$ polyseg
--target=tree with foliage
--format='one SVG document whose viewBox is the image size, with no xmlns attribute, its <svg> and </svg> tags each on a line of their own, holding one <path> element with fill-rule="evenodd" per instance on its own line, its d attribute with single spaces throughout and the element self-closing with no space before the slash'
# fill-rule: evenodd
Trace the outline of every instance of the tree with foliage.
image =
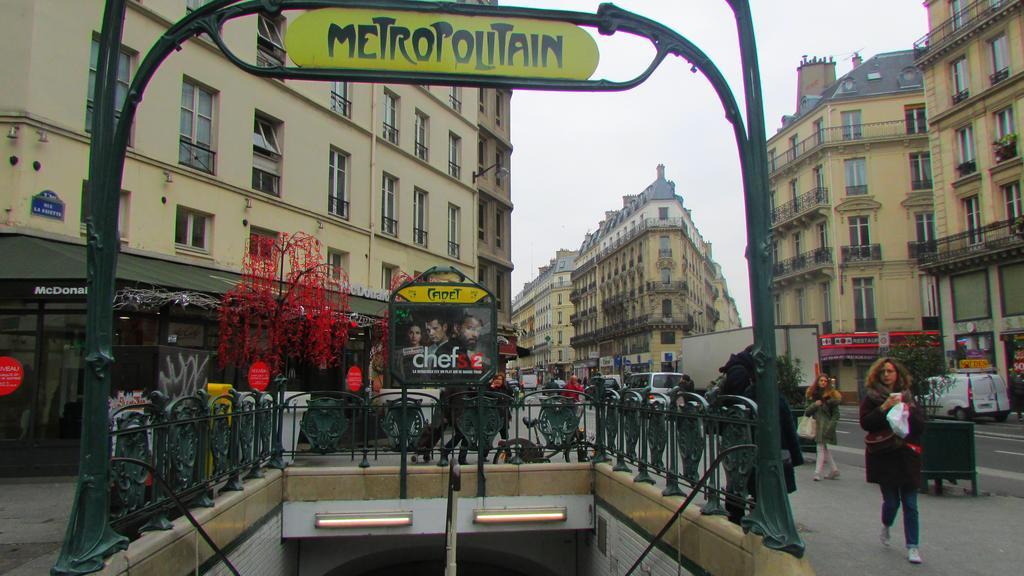
<svg viewBox="0 0 1024 576">
<path fill-rule="evenodd" d="M 922 406 L 935 405 L 939 397 L 949 389 L 951 381 L 945 377 L 950 373 L 939 338 L 934 335 L 912 335 L 892 344 L 889 355 L 904 364 L 911 376 L 914 396 Z"/>
<path fill-rule="evenodd" d="M 799 406 L 805 404 L 805 399 L 804 392 L 800 389 L 803 382 L 803 373 L 800 360 L 791 358 L 787 355 L 779 355 L 776 360 L 777 380 L 779 391 L 783 398 L 792 406 Z"/>
</svg>

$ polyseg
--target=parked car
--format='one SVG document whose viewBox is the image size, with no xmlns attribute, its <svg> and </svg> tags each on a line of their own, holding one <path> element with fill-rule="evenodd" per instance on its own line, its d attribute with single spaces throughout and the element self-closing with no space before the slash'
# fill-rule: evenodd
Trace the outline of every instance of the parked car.
<svg viewBox="0 0 1024 576">
<path fill-rule="evenodd" d="M 626 379 L 625 386 L 628 388 L 640 388 L 644 389 L 648 392 L 658 392 L 667 394 L 685 382 L 689 384 L 683 386 L 683 390 L 689 392 L 693 392 L 693 388 L 692 381 L 684 380 L 683 373 L 657 372 L 631 373 Z"/>
<path fill-rule="evenodd" d="M 989 373 L 956 373 L 948 376 L 950 383 L 949 388 L 937 398 L 938 407 L 935 415 L 946 416 L 953 416 L 959 420 L 966 420 L 981 416 L 993 417 L 999 423 L 1006 420 L 1011 410 L 1009 391 L 1006 383 L 1001 375 Z M 936 377 L 932 381 L 940 378 Z"/>
<path fill-rule="evenodd" d="M 590 385 L 595 385 L 595 378 L 604 378 L 604 386 L 606 390 L 613 390 L 618 391 L 622 389 L 622 380 L 620 376 L 615 374 L 611 374 L 607 375 L 596 375 L 589 378 Z"/>
</svg>

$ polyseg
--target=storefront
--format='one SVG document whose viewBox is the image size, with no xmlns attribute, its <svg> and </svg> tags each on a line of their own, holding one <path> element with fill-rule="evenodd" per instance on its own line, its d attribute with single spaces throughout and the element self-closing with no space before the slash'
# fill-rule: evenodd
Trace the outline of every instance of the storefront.
<svg viewBox="0 0 1024 576">
<path fill-rule="evenodd" d="M 73 473 L 77 465 L 83 388 L 86 311 L 85 246 L 21 236 L 0 236 L 0 252 L 6 256 L 0 274 L 0 365 L 10 366 L 10 377 L 0 398 L 0 476 Z M 246 378 L 240 369 L 220 370 L 215 360 L 219 334 L 217 306 L 221 294 L 236 285 L 242 277 L 232 273 L 121 253 L 118 261 L 113 333 L 114 352 L 126 359 L 131 351 L 159 354 L 169 349 L 201 352 L 206 361 L 192 362 L 190 377 L 204 385 L 208 381 L 242 384 Z M 343 366 L 322 370 L 315 367 L 298 368 L 296 380 L 313 387 L 340 384 L 345 364 L 366 365 L 367 329 L 352 332 Z M 363 314 L 380 316 L 384 303 L 351 296 L 350 308 Z M 158 376 L 139 376 L 141 389 L 153 389 Z"/>
<path fill-rule="evenodd" d="M 843 395 L 844 402 L 855 403 L 862 397 L 869 368 L 876 359 L 888 352 L 890 346 L 896 345 L 910 337 L 923 336 L 938 338 L 938 331 L 894 331 L 892 332 L 866 332 L 825 334 L 819 337 L 819 356 L 823 372 L 836 379 L 839 390 Z"/>
</svg>

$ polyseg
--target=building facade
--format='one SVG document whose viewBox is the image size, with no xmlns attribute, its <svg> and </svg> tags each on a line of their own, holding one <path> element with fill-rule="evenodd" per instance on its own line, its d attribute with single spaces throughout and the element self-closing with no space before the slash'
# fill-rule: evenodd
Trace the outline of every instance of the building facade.
<svg viewBox="0 0 1024 576">
<path fill-rule="evenodd" d="M 602 374 L 650 371 L 674 371 L 678 369 L 678 354 L 682 336 L 739 327 L 738 316 L 720 269 L 712 258 L 711 244 L 703 240 L 673 182 L 666 180 L 664 166 L 658 164 L 656 180 L 639 194 L 623 196 L 623 208 L 606 212 L 596 231 L 588 234 L 581 245 L 571 277 L 572 284 L 571 299 L 576 310 L 571 320 L 575 334 L 571 342 L 576 357 L 575 370 L 578 375 L 587 376 L 599 370 Z"/>
<path fill-rule="evenodd" d="M 217 347 L 217 311 L 189 305 L 190 294 L 216 298 L 236 284 L 251 237 L 306 232 L 317 239 L 332 276 L 349 278 L 352 311 L 380 318 L 395 274 L 415 274 L 435 265 L 454 266 L 483 281 L 501 299 L 501 325 L 509 327 L 511 302 L 508 290 L 510 187 L 506 172 L 492 170 L 478 179 L 475 173 L 491 159 L 478 159 L 480 135 L 500 141 L 505 159 L 509 150 L 508 92 L 484 94 L 503 114 L 478 102 L 478 90 L 437 86 L 284 81 L 255 77 L 236 69 L 207 39 L 196 38 L 167 59 L 148 86 L 134 122 L 121 195 L 118 287 L 183 294 L 186 299 L 116 311 L 114 344 L 118 346 L 171 346 L 214 354 Z M 102 1 L 7 1 L 0 29 L 8 56 L 0 66 L 9 80 L 0 85 L 0 128 L 6 161 L 0 173 L 0 198 L 5 210 L 0 236 L 7 262 L 0 280 L 0 357 L 15 359 L 24 369 L 24 381 L 14 393 L 0 398 L 0 442 L 6 466 L 30 467 L 72 462 L 77 453 L 85 326 L 85 234 L 88 156 Z M 188 0 L 129 1 L 118 71 L 118 98 L 123 98 L 141 60 L 165 29 L 205 2 Z M 265 66 L 288 62 L 282 40 L 292 13 L 235 19 L 224 31 L 225 41 L 242 59 Z M 316 388 L 340 386 L 345 366 L 361 364 L 369 377 L 367 331 L 354 332 L 341 366 L 324 370 L 313 367 L 297 376 Z M 480 242 L 473 232 L 481 196 L 501 206 L 502 234 Z M 244 374 L 218 372 L 211 357 L 209 379 L 244 384 Z"/>
<path fill-rule="evenodd" d="M 558 250 L 548 265 L 540 268 L 537 277 L 527 282 L 522 290 L 513 300 L 513 324 L 529 345 L 530 356 L 518 362 L 521 376 L 522 372 L 538 374 L 538 381 L 545 382 L 553 378 L 564 379 L 572 374 L 574 355 L 570 342 L 574 334 L 571 319 L 574 312 L 570 294 L 572 287 L 571 277 L 577 252 L 568 250 Z"/>
<path fill-rule="evenodd" d="M 926 1 L 930 32 L 915 44 L 916 63 L 924 72 L 930 127 L 930 144 L 934 165 L 935 237 L 918 246 L 918 263 L 938 281 L 944 346 L 952 366 L 958 369 L 996 371 L 1008 380 L 1024 375 L 1024 216 L 1021 191 L 1022 165 L 1018 142 L 1020 109 L 1024 84 L 1024 17 L 1020 0 L 1005 0 L 998 2 Z"/>
<path fill-rule="evenodd" d="M 819 326 L 821 369 L 838 378 L 841 389 L 852 396 L 862 386 L 866 371 L 890 337 L 937 329 L 938 303 L 934 281 L 916 266 L 916 243 L 935 239 L 932 199 L 932 167 L 922 74 L 915 66 L 911 50 L 880 54 L 863 62 L 855 56 L 851 72 L 836 80 L 834 60 L 805 59 L 798 68 L 797 113 L 783 118 L 783 127 L 768 141 L 774 262 L 773 282 L 776 323 Z"/>
</svg>

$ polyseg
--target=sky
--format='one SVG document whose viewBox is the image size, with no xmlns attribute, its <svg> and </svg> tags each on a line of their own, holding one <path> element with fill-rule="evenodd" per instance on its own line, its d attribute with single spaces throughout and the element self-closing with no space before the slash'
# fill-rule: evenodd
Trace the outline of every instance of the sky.
<svg viewBox="0 0 1024 576">
<path fill-rule="evenodd" d="M 607 210 L 621 209 L 623 195 L 640 193 L 656 179 L 656 166 L 662 163 L 704 239 L 712 243 L 713 258 L 721 265 L 744 326 L 751 321 L 745 250 L 746 243 L 739 159 L 731 128 L 709 83 L 682 59 L 666 59 L 655 74 L 637 89 L 615 93 L 566 93 L 517 90 L 512 99 L 510 123 L 514 150 L 511 161 L 513 296 L 561 249 L 578 250 L 586 232 L 595 230 Z M 751 0 L 765 110 L 766 136 L 770 138 L 781 125 L 781 116 L 794 113 L 796 105 L 796 68 L 803 56 L 835 58 L 838 78 L 850 70 L 852 53 L 858 52 L 865 60 L 878 53 L 908 49 L 928 31 L 927 13 L 920 0 Z M 742 110 L 743 106 L 742 78 L 735 22 L 726 0 L 615 0 L 617 6 L 655 20 L 683 35 L 710 57 L 728 81 Z M 602 60 L 594 77 L 621 81 L 633 77 L 649 63 L 654 53 L 649 41 L 620 34 L 598 39 Z M 596 12 L 599 0 L 501 0 L 500 5 Z"/>
</svg>

